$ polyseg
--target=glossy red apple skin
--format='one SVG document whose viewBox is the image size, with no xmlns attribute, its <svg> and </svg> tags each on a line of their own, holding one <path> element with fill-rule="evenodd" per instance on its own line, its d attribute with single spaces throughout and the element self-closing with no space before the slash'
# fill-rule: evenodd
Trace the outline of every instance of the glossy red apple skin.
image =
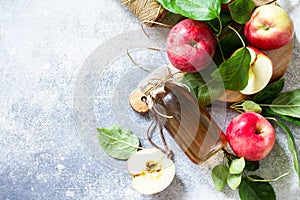
<svg viewBox="0 0 300 200">
<path fill-rule="evenodd" d="M 229 3 L 225 4 L 221 4 L 221 9 L 224 10 L 229 10 L 228 5 L 234 1 L 236 0 L 231 0 Z"/>
<path fill-rule="evenodd" d="M 172 65 L 176 68 L 184 72 L 195 72 L 199 71 L 203 69 L 211 62 L 212 58 L 215 53 L 216 49 L 216 41 L 211 29 L 208 25 L 203 22 L 197 21 L 190 19 L 185 19 L 174 26 L 170 31 L 167 37 L 166 45 L 166 49 L 168 57 Z"/>
<path fill-rule="evenodd" d="M 270 50 L 279 48 L 285 45 L 294 38 L 294 26 L 292 21 L 288 15 L 285 10 L 275 5 L 269 4 L 267 5 L 263 5 L 256 8 L 252 14 L 250 19 L 245 25 L 244 30 L 244 34 L 248 42 L 253 46 L 259 49 L 266 50 Z"/>
<path fill-rule="evenodd" d="M 229 144 L 234 153 L 239 157 L 243 157 L 247 160 L 252 161 L 256 161 L 261 160 L 267 156 L 270 152 L 274 146 L 276 137 L 274 128 L 272 126 L 263 116 L 254 112 L 246 112 L 235 117 L 229 124 L 226 131 L 226 135 Z"/>
</svg>

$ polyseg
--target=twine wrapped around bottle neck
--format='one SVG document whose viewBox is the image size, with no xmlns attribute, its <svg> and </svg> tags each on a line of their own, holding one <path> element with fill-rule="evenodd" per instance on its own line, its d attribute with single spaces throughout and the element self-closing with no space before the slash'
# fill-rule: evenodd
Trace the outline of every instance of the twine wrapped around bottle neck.
<svg viewBox="0 0 300 200">
<path fill-rule="evenodd" d="M 146 24 L 150 26 L 152 26 L 154 22 L 160 22 L 164 17 L 167 11 L 155 0 L 121 0 L 122 3 L 127 6 L 132 13 L 139 19 Z"/>
</svg>

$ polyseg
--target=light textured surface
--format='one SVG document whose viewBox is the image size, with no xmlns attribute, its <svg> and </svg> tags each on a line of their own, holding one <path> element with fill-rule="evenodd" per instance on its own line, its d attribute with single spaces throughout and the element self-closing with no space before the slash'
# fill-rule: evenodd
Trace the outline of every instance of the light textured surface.
<svg viewBox="0 0 300 200">
<path fill-rule="evenodd" d="M 176 160 L 176 176 L 173 182 L 164 192 L 151 196 L 144 196 L 137 193 L 132 189 L 130 177 L 125 171 L 113 168 L 91 153 L 82 139 L 82 127 L 78 128 L 79 113 L 74 111 L 74 93 L 76 84 L 86 60 L 100 45 L 119 34 L 123 34 L 130 30 L 141 30 L 141 23 L 118 1 L 96 0 L 83 1 L 75 0 L 2 0 L 0 4 L 0 139 L 0 199 L 137 199 L 238 199 L 237 191 L 232 191 L 227 188 L 222 192 L 216 192 L 210 177 L 210 172 L 213 167 L 221 162 L 221 154 L 200 166 L 196 166 L 183 156 Z M 260 174 L 266 178 L 270 178 L 291 171 L 288 177 L 272 184 L 276 192 L 278 199 L 299 199 L 300 191 L 283 131 L 277 126 L 277 142 L 273 151 L 261 164 Z M 296 37 L 294 56 L 286 76 L 286 85 L 285 90 L 300 88 L 300 46 Z M 299 25 L 300 1 L 279 1 L 284 8 L 288 10 L 295 23 L 296 36 L 300 35 Z M 110 95 L 108 91 L 97 90 L 94 97 L 95 115 L 99 120 L 103 115 L 106 109 L 97 104 L 106 99 L 104 95 Z M 296 136 L 298 146 L 300 146 L 300 129 L 293 125 L 289 125 Z M 223 130 L 227 122 L 237 113 L 228 112 L 226 121 L 221 123 Z M 116 62 L 112 66 L 119 67 L 121 63 Z M 111 82 L 107 81 L 107 85 L 117 79 L 112 78 Z M 108 124 L 112 122 L 106 118 Z M 113 73 L 110 69 L 107 74 Z M 103 122 L 97 121 L 99 125 Z"/>
</svg>

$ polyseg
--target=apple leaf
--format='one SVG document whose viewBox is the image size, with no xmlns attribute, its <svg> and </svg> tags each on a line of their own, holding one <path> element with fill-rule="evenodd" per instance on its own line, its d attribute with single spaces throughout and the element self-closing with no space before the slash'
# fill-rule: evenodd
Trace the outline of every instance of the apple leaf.
<svg viewBox="0 0 300 200">
<path fill-rule="evenodd" d="M 137 136 L 133 134 L 130 130 L 126 129 L 126 128 L 113 125 L 109 127 L 105 128 L 97 128 L 99 142 L 104 151 L 112 157 L 118 159 L 124 160 L 128 159 L 130 155 L 134 152 L 136 152 L 139 145 L 139 140 Z"/>
<path fill-rule="evenodd" d="M 241 47 L 243 48 L 238 49 L 231 57 L 223 62 L 222 63 L 211 75 L 214 79 L 222 79 L 224 84 L 225 88 L 230 90 L 239 91 L 245 88 L 248 82 L 248 78 L 250 63 L 251 58 L 250 55 L 249 50 L 245 47 Z"/>
<path fill-rule="evenodd" d="M 235 0 L 234 2 L 228 5 L 229 10 L 234 21 L 235 21 L 240 24 L 244 24 L 248 22 L 250 20 L 251 16 L 252 13 L 255 7 L 255 3 L 251 0 Z"/>
<path fill-rule="evenodd" d="M 252 101 L 248 100 L 244 101 L 241 105 L 242 107 L 245 112 L 253 112 L 260 113 L 262 112 L 262 108 L 259 105 Z"/>
<path fill-rule="evenodd" d="M 222 165 L 217 165 L 217 167 L 216 165 L 212 171 L 212 178 L 216 188 L 218 191 L 222 191 L 226 185 L 227 177 L 229 173 L 229 172 L 228 168 Z"/>
<path fill-rule="evenodd" d="M 241 40 L 237 34 L 231 29 L 230 30 L 229 26 L 233 21 L 231 16 L 229 12 L 225 11 L 221 11 L 220 15 L 220 19 L 215 19 L 207 22 L 213 29 L 214 30 L 221 30 L 220 36 L 219 34 L 217 38 L 218 42 L 218 47 L 220 47 L 216 49 L 216 52 L 213 58 L 215 63 L 219 65 L 225 60 L 223 59 L 228 59 L 236 50 L 243 46 L 243 44 Z M 242 27 L 235 26 L 236 30 L 239 31 L 243 30 Z M 239 34 L 242 35 L 242 33 Z"/>
<path fill-rule="evenodd" d="M 278 97 L 284 86 L 285 79 L 284 78 L 270 84 L 263 89 L 263 90 L 259 92 L 253 97 L 253 101 L 257 103 L 262 103 L 266 104 L 270 103 L 277 97 Z"/>
<path fill-rule="evenodd" d="M 294 164 L 294 168 L 298 176 L 298 183 L 300 187 L 300 174 L 299 159 L 297 151 L 297 147 L 295 141 L 295 140 L 292 133 L 289 128 L 288 128 L 286 124 L 279 120 L 274 118 L 274 119 L 281 127 L 287 134 L 287 139 L 288 147 L 292 155 Z"/>
<path fill-rule="evenodd" d="M 220 14 L 220 18 L 218 18 L 211 20 L 207 22 L 211 27 L 214 30 L 219 30 L 221 29 L 220 25 L 221 27 L 222 25 L 222 31 L 227 31 L 228 29 L 228 25 L 232 22 L 232 18 L 230 14 L 230 13 L 223 11 L 221 11 Z"/>
<path fill-rule="evenodd" d="M 275 99 L 273 100 L 271 106 L 270 104 L 270 109 L 274 112 L 279 114 L 293 117 L 298 118 L 300 118 L 300 89 L 297 89 L 295 90 L 283 93 Z"/>
<path fill-rule="evenodd" d="M 242 174 L 228 174 L 227 179 L 227 183 L 229 187 L 233 190 L 236 190 L 240 184 L 242 179 Z"/>
<path fill-rule="evenodd" d="M 229 58 L 235 50 L 242 47 L 242 43 L 240 39 L 236 33 L 231 30 L 228 30 L 227 33 L 223 34 L 221 38 L 220 39 L 220 44 L 222 47 L 224 55 L 225 58 Z"/>
<path fill-rule="evenodd" d="M 225 91 L 224 87 L 222 82 L 213 79 L 209 80 L 204 79 L 202 75 L 199 73 L 188 73 L 179 81 L 181 82 L 189 87 L 193 92 L 196 96 L 199 102 L 204 105 L 208 105 L 221 96 Z"/>
<path fill-rule="evenodd" d="M 287 121 L 296 125 L 300 126 L 300 118 L 298 118 L 282 115 L 274 112 L 269 108 L 268 107 L 265 109 L 267 112 L 267 113 L 278 116 L 279 117 L 286 121 Z"/>
<path fill-rule="evenodd" d="M 182 15 L 183 16 L 196 20 L 205 21 L 214 19 L 219 17 L 221 9 L 221 5 L 220 0 L 187 0 L 181 1 L 183 0 L 157 0 L 165 9 L 173 13 Z"/>
<path fill-rule="evenodd" d="M 259 170 L 259 161 L 247 161 L 246 159 L 245 163 L 246 163 L 245 169 L 249 171 L 253 171 L 252 172 L 257 170 L 258 168 Z"/>
<path fill-rule="evenodd" d="M 284 120 L 294 124 L 300 126 L 300 118 L 298 118 L 282 115 L 278 114 L 276 114 Z"/>
<path fill-rule="evenodd" d="M 241 174 L 245 167 L 245 161 L 244 157 L 243 157 L 236 159 L 232 160 L 232 161 L 229 168 L 229 173 L 232 174 Z"/>
<path fill-rule="evenodd" d="M 259 200 L 274 200 L 276 199 L 276 195 L 274 190 L 272 186 L 269 183 L 265 182 L 253 182 L 247 179 L 248 178 L 243 178 L 239 186 L 239 196 L 241 200 L 248 200 L 252 199 Z M 253 175 L 250 177 L 257 179 L 261 179 L 263 178 Z"/>
</svg>

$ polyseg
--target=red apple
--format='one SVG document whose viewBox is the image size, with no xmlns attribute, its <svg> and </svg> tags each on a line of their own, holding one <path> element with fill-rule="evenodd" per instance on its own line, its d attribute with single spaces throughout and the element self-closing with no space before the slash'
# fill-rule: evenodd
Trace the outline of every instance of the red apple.
<svg viewBox="0 0 300 200">
<path fill-rule="evenodd" d="M 225 4 L 221 4 L 221 9 L 224 10 L 229 10 L 228 5 L 234 1 L 235 0 L 230 0 L 229 2 Z"/>
<path fill-rule="evenodd" d="M 268 120 L 261 115 L 254 112 L 246 112 L 235 117 L 229 124 L 226 131 L 226 135 L 230 146 L 235 154 L 240 157 L 244 157 L 247 160 L 251 161 L 255 161 L 260 160 L 266 157 L 272 149 L 274 145 L 276 136 L 275 135 L 275 131 L 271 124 L 268 121 Z"/>
<path fill-rule="evenodd" d="M 263 5 L 256 8 L 252 14 L 250 20 L 245 24 L 244 31 L 244 35 L 251 45 L 260 49 L 267 50 L 276 49 L 281 47 L 288 43 L 294 36 L 294 28 L 293 23 L 286 11 L 280 7 L 272 4 L 266 4 L 268 5 Z"/>
<path fill-rule="evenodd" d="M 210 27 L 206 23 L 189 19 L 185 19 L 174 26 L 170 31 L 167 37 L 166 45 L 166 49 L 168 57 L 172 65 L 176 68 L 182 71 L 187 72 L 194 72 L 199 71 L 205 68 L 211 61 L 212 57 L 215 53 L 216 49 L 216 42 L 213 34 Z"/>
</svg>

